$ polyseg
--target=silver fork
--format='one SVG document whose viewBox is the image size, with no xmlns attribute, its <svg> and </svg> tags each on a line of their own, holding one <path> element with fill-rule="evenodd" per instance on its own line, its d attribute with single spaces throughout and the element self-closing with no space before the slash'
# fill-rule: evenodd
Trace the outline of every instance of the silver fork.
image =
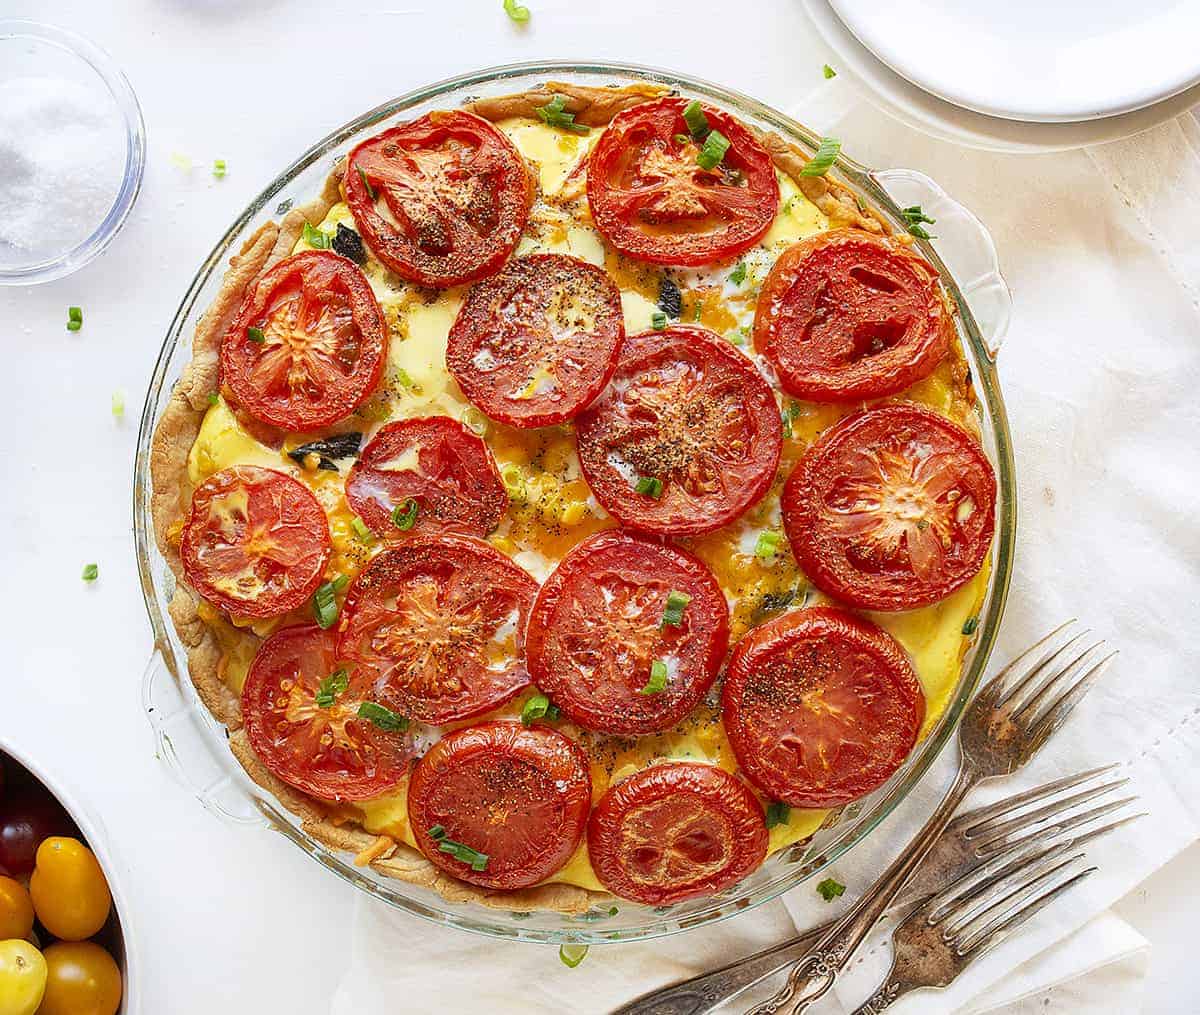
<svg viewBox="0 0 1200 1015">
<path fill-rule="evenodd" d="M 1069 855 L 1074 846 L 1069 842 L 1049 849 L 1025 854 L 986 875 L 969 874 L 921 904 L 904 919 L 893 934 L 893 963 L 881 986 L 852 1015 L 878 1015 L 905 993 L 920 987 L 945 987 L 954 981 L 976 958 L 1005 939 L 1011 932 L 1066 891 L 1098 870 L 1097 866 L 1071 872 L 1084 853 Z"/>
<path fill-rule="evenodd" d="M 794 964 L 783 988 L 746 1015 L 772 1015 L 793 1001 L 792 1015 L 796 1015 L 832 987 L 840 971 L 915 871 L 919 867 L 967 794 L 980 782 L 1011 774 L 1024 765 L 1061 725 L 1117 653 L 1102 651 L 1103 641 L 1079 648 L 1090 632 L 1068 633 L 1073 621 L 1068 621 L 1026 650 L 983 687 L 968 706 L 958 728 L 959 766 L 950 790 L 912 842 L 859 900 L 818 939 L 812 950 Z"/>
<path fill-rule="evenodd" d="M 1128 783 L 1126 778 L 1103 779 L 1117 767 L 1110 765 L 1062 778 L 963 814 L 950 823 L 936 842 L 925 861 L 894 901 L 891 910 L 905 909 L 966 874 L 1020 857 L 1034 850 L 1061 845 L 1073 849 L 1142 815 L 1123 816 L 1098 827 L 1086 827 L 1130 803 L 1134 796 L 1111 800 L 1106 797 Z M 723 1005 L 804 955 L 833 924 L 829 923 L 716 970 L 646 994 L 615 1011 L 612 1015 L 702 1015 Z M 1065 841 L 1061 837 L 1071 832 L 1077 833 Z"/>
</svg>

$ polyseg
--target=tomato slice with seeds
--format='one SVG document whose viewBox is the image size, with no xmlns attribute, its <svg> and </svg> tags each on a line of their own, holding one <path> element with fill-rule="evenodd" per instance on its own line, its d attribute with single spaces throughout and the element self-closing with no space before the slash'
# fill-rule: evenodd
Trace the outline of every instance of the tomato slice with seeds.
<svg viewBox="0 0 1200 1015">
<path fill-rule="evenodd" d="M 865 620 L 836 608 L 811 608 L 786 614 L 753 629 L 735 646 L 728 665 L 723 692 L 723 725 L 744 774 L 767 795 L 795 807 L 820 808 L 839 806 L 867 794 L 887 780 L 905 760 L 915 744 L 925 713 L 924 693 L 901 646 L 887 633 Z"/>
<path fill-rule="evenodd" d="M 439 111 L 390 129 L 363 142 L 350 152 L 343 182 L 350 209 L 361 234 L 378 258 L 402 278 L 420 285 L 440 288 L 474 281 L 493 273 L 513 251 L 526 225 L 533 195 L 533 184 L 523 159 L 508 138 L 484 119 L 464 111 Z"/>
<path fill-rule="evenodd" d="M 711 687 L 728 644 L 728 607 L 718 582 L 701 561 L 680 549 L 610 530 L 587 538 L 566 555 L 540 589 L 530 617 L 526 639 L 527 660 L 534 681 L 576 724 L 591 730 L 619 734 L 639 734 L 668 729 L 687 715 Z M 664 624 L 664 613 L 671 595 L 687 598 L 678 625 Z M 646 694 L 655 660 L 666 666 L 665 688 Z"/>
<path fill-rule="evenodd" d="M 403 733 L 385 731 L 357 714 L 361 704 L 374 700 L 371 676 L 352 668 L 345 670 L 346 688 L 334 694 L 332 704 L 316 703 L 322 682 L 342 669 L 336 657 L 334 635 L 311 624 L 280 629 L 262 644 L 252 663 L 241 693 L 241 709 L 249 742 L 256 755 L 276 777 L 300 791 L 326 800 L 351 801 L 373 797 L 396 785 L 405 776 L 412 753 L 411 739 Z"/>
<path fill-rule="evenodd" d="M 688 99 L 665 98 L 637 105 L 615 116 L 592 150 L 587 169 L 587 193 L 592 216 L 599 231 L 624 255 L 657 264 L 696 266 L 731 257 L 754 245 L 767 231 L 778 209 L 779 191 L 772 158 L 751 132 L 733 116 L 709 106 L 702 107 L 710 128 L 724 136 L 730 145 L 715 168 L 703 169 L 698 160 L 702 141 L 692 138 L 683 115 Z"/>
<path fill-rule="evenodd" d="M 404 419 L 382 427 L 365 446 L 346 478 L 345 492 L 349 504 L 374 533 L 388 538 L 443 531 L 483 537 L 494 529 L 508 507 L 508 495 L 485 442 L 460 423 L 446 416 Z M 412 501 L 416 503 L 416 519 L 408 530 L 401 530 L 393 521 L 393 509 L 410 510 Z"/>
<path fill-rule="evenodd" d="M 799 565 L 820 589 L 852 605 L 871 610 L 907 610 L 937 602 L 970 580 L 982 567 L 993 536 L 996 487 L 993 469 L 975 439 L 958 425 L 919 404 L 899 403 L 866 410 L 845 418 L 816 439 L 786 482 L 781 500 L 785 527 Z"/>
<path fill-rule="evenodd" d="M 498 707 L 528 687 L 529 678 L 523 659 L 523 640 L 528 612 L 538 584 L 509 558 L 482 541 L 458 536 L 419 537 L 378 554 L 350 587 L 343 607 L 338 646 L 339 655 L 375 672 L 382 702 L 403 714 L 433 725 L 474 717 Z"/>
<path fill-rule="evenodd" d="M 588 827 L 588 854 L 598 879 L 612 894 L 648 905 L 665 905 L 731 887 L 760 866 L 766 854 L 769 839 L 762 808 L 752 791 L 735 776 L 712 765 L 684 762 L 668 762 L 653 765 L 613 785 L 594 808 Z"/>
<path fill-rule="evenodd" d="M 378 385 L 386 356 L 386 335 L 382 313 L 366 278 L 353 263 L 329 251 L 307 251 L 280 261 L 249 288 L 236 320 L 223 337 L 220 354 L 221 379 L 239 406 L 258 420 L 291 432 L 308 431 L 331 424 L 350 414 Z"/>
<path fill-rule="evenodd" d="M 754 324 L 754 345 L 775 367 L 782 386 L 797 397 L 820 402 L 856 401 L 895 394 L 930 373 L 948 351 L 955 329 L 939 291 L 937 273 L 927 262 L 894 242 L 855 230 L 832 230 L 804 240 L 787 249 L 774 264 L 760 292 Z"/>
<path fill-rule="evenodd" d="M 547 426 L 570 420 L 598 395 L 613 374 L 625 329 L 620 292 L 603 269 L 573 257 L 546 253 L 524 257 L 509 263 L 500 273 L 474 286 L 459 312 L 449 335 L 445 363 L 469 399 L 489 416 L 513 426 L 527 428 Z"/>
<path fill-rule="evenodd" d="M 332 549 L 326 515 L 314 495 L 297 480 L 274 470 L 244 464 L 220 471 L 201 484 L 193 494 L 190 513 L 182 531 L 180 552 L 186 579 L 202 596 L 230 614 L 248 617 L 268 617 L 282 615 L 304 604 L 319 584 Z"/>
<path fill-rule="evenodd" d="M 551 876 L 569 860 L 583 837 L 591 802 L 591 783 L 587 757 L 578 744 L 544 725 L 527 728 L 518 722 L 496 721 L 454 731 L 437 742 L 415 767 L 408 790 L 409 823 L 419 848 L 432 863 L 461 880 L 491 888 L 512 890 L 532 886 Z M 442 844 L 466 846 L 475 864 L 465 861 Z"/>
<path fill-rule="evenodd" d="M 607 510 L 629 528 L 661 535 L 692 535 L 713 530 L 738 517 L 767 491 L 776 473 L 782 446 L 780 412 L 771 388 L 746 357 L 710 331 L 696 326 L 676 326 L 627 338 L 610 387 L 577 419 L 577 441 L 581 465 L 594 494 Z M 636 493 L 639 479 L 657 480 L 662 489 Z"/>
</svg>

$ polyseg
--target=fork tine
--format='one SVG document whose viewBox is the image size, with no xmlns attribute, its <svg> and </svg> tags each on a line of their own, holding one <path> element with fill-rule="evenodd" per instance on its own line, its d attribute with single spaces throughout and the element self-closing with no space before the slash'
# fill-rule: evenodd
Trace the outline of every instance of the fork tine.
<svg viewBox="0 0 1200 1015">
<path fill-rule="evenodd" d="M 998 850 L 1005 850 L 1013 846 L 1019 846 L 1049 840 L 1082 825 L 1098 819 L 1123 807 L 1138 799 L 1135 794 L 1118 800 L 1103 803 L 1080 813 L 1065 816 L 1058 820 L 1031 831 L 1026 835 L 996 843 L 990 850 L 978 849 L 979 854 L 985 856 Z"/>
<path fill-rule="evenodd" d="M 1119 653 L 1114 650 L 1097 662 L 1043 710 L 1041 714 L 1030 722 L 1028 730 L 1038 747 L 1059 729 L 1073 709 Z"/>
<path fill-rule="evenodd" d="M 1081 871 L 1049 890 L 1023 904 L 1019 909 L 974 933 L 971 937 L 960 942 L 957 948 L 959 954 L 973 958 L 1001 942 L 1016 928 L 1025 922 L 1059 896 L 1097 871 L 1098 867 L 1092 866 Z"/>
<path fill-rule="evenodd" d="M 1123 778 L 1081 791 L 1003 821 L 995 818 L 974 825 L 964 833 L 968 840 L 981 840 L 976 848 L 981 848 L 1016 831 L 1021 830 L 1128 784 L 1129 778 Z"/>
<path fill-rule="evenodd" d="M 928 900 L 926 904 L 928 909 L 927 918 L 930 924 L 934 925 L 958 914 L 958 923 L 970 922 L 973 917 L 964 920 L 962 914 L 971 909 L 971 905 L 998 885 L 1031 868 L 1057 858 L 1073 848 L 1072 843 L 1052 843 L 1039 848 L 1037 842 L 1014 847 L 990 858 L 973 870 L 966 872 L 955 882 Z"/>
<path fill-rule="evenodd" d="M 1060 681 L 1072 680 L 1088 659 L 1104 642 L 1100 639 L 1082 649 L 1068 662 L 1064 663 L 1046 676 L 1037 686 L 1029 691 L 1020 705 L 1013 713 L 1014 720 L 1035 714 Z M 1082 632 L 1074 641 L 1081 639 L 1087 632 Z"/>
<path fill-rule="evenodd" d="M 1077 642 L 1088 635 L 1091 631 L 1085 630 L 1074 635 L 1059 646 L 1046 654 L 1031 668 L 1013 684 L 1007 688 L 996 704 L 1001 707 L 1010 705 L 1017 697 L 1040 680 L 1047 679 L 1052 680 L 1054 672 L 1061 673 L 1064 667 L 1061 663 L 1061 657 L 1068 654 Z"/>
<path fill-rule="evenodd" d="M 961 950 L 965 941 L 976 936 L 990 917 L 1007 914 L 1019 900 L 1067 866 L 1084 857 L 1082 852 L 1062 858 L 1062 850 L 1053 850 L 1050 855 L 1032 861 L 1024 860 L 1013 866 L 986 879 L 942 916 L 946 926 L 942 936 L 949 942 L 957 941 Z"/>
<path fill-rule="evenodd" d="M 974 810 L 962 817 L 971 819 L 972 823 L 965 831 L 970 834 L 986 822 L 1015 810 L 1025 805 L 1079 785 L 1096 776 L 1107 773 L 1120 766 L 1119 762 L 1092 769 L 1053 781 Z"/>
<path fill-rule="evenodd" d="M 1038 652 L 1048 643 L 1068 627 L 1076 622 L 1076 618 L 1070 618 L 1026 649 L 1004 666 L 997 675 L 990 680 L 983 690 L 1002 687 L 1009 674 L 1018 666 L 1025 662 L 1028 658 Z"/>
</svg>

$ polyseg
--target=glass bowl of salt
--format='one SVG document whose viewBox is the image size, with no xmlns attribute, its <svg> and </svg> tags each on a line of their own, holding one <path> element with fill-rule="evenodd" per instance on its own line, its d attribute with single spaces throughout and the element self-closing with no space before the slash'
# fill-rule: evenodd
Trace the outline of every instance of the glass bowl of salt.
<svg viewBox="0 0 1200 1015">
<path fill-rule="evenodd" d="M 75 34 L 56 27 L 25 20 L 0 20 L 0 210 L 0 285 L 29 285 L 61 278 L 79 269 L 103 250 L 125 222 L 141 186 L 145 162 L 145 131 L 140 107 L 131 86 L 106 52 Z"/>
</svg>

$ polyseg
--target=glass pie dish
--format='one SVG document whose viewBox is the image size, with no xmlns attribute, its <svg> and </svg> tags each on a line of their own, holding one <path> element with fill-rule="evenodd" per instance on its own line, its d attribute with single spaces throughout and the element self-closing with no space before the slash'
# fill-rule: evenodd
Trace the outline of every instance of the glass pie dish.
<svg viewBox="0 0 1200 1015">
<path fill-rule="evenodd" d="M 901 208 L 918 203 L 939 223 L 938 250 L 919 240 L 918 249 L 934 265 L 957 312 L 957 329 L 976 387 L 981 439 L 998 477 L 997 522 L 986 595 L 951 701 L 935 727 L 891 780 L 871 794 L 842 809 L 810 839 L 776 853 L 742 883 L 717 894 L 656 908 L 627 903 L 576 914 L 504 912 L 474 903 L 451 903 L 432 889 L 388 879 L 313 840 L 282 805 L 246 777 L 227 746 L 225 730 L 201 704 L 186 673 L 186 654 L 166 616 L 175 581 L 155 543 L 151 519 L 150 455 L 152 436 L 190 353 L 190 338 L 200 317 L 218 289 L 226 260 L 260 224 L 317 193 L 334 163 L 360 141 L 394 120 L 409 120 L 436 109 L 451 109 L 476 98 L 506 95 L 552 80 L 599 87 L 645 81 L 660 83 L 725 108 L 753 126 L 776 132 L 809 153 L 821 140 L 806 128 L 752 99 L 705 82 L 647 68 L 602 64 L 538 63 L 490 69 L 432 85 L 370 111 L 323 139 L 272 182 L 231 226 L 200 267 L 173 320 L 161 350 L 141 420 L 134 486 L 135 533 L 141 579 L 156 646 L 143 681 L 144 704 L 157 737 L 159 756 L 208 809 L 227 821 L 273 827 L 330 869 L 376 898 L 431 921 L 502 938 L 557 943 L 589 943 L 654 937 L 690 929 L 764 903 L 812 876 L 873 830 L 917 782 L 946 741 L 983 672 L 999 626 L 1010 578 L 1015 530 L 1015 484 L 1009 432 L 994 363 L 1007 323 L 1010 301 L 990 237 L 979 221 L 921 174 L 905 170 L 872 171 L 843 156 L 832 173 L 899 231 L 905 230 Z"/>
</svg>

